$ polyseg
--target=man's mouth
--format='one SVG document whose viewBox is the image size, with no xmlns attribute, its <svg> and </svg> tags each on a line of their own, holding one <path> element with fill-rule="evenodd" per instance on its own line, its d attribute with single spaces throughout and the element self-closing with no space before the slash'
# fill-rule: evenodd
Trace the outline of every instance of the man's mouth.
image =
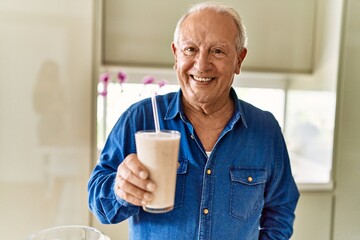
<svg viewBox="0 0 360 240">
<path fill-rule="evenodd" d="M 208 77 L 200 77 L 193 75 L 191 75 L 192 78 L 197 81 L 202 82 L 209 82 L 214 78 Z"/>
</svg>

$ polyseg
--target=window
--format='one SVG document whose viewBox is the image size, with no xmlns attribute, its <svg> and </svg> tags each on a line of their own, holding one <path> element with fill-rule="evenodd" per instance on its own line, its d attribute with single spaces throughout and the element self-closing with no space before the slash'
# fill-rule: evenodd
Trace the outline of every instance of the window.
<svg viewBox="0 0 360 240">
<path fill-rule="evenodd" d="M 335 116 L 335 106 L 336 96 L 335 92 L 321 91 L 316 91 L 290 90 L 288 93 L 286 115 L 286 127 L 285 136 L 287 140 L 288 147 L 291 157 L 293 170 L 293 174 L 297 182 L 306 183 L 326 183 L 330 182 L 330 175 L 332 164 L 332 159 L 333 139 Z"/>
<path fill-rule="evenodd" d="M 273 114 L 279 123 L 282 128 L 284 127 L 284 119 L 285 93 L 283 89 L 267 88 L 259 88 L 239 87 L 235 87 L 235 90 L 239 98 L 252 104 L 261 109 L 269 111 Z"/>
<path fill-rule="evenodd" d="M 106 98 L 100 95 L 98 96 L 97 105 L 97 140 L 98 138 L 97 145 L 99 150 L 102 148 L 108 135 L 121 114 L 132 104 L 140 100 L 151 96 L 153 90 L 151 85 L 145 85 L 141 83 L 127 83 L 122 86 L 120 84 L 110 82 L 107 89 L 108 91 Z M 176 85 L 167 84 L 159 89 L 158 94 L 165 94 L 171 92 L 178 91 L 179 87 L 180 86 Z M 99 84 L 99 89 L 101 89 L 101 84 Z"/>
</svg>

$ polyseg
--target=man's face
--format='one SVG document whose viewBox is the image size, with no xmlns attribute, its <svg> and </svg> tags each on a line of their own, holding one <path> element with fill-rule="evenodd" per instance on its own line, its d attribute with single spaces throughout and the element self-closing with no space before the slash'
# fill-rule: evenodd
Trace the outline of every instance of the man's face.
<svg viewBox="0 0 360 240">
<path fill-rule="evenodd" d="M 229 98 L 229 91 L 233 81 L 234 75 L 240 73 L 241 64 L 246 55 L 246 49 L 237 52 L 236 43 L 237 30 L 233 19 L 229 16 L 218 14 L 211 10 L 205 10 L 198 13 L 194 13 L 187 17 L 180 29 L 180 34 L 178 44 L 172 44 L 173 53 L 175 58 L 177 74 L 183 94 L 186 100 L 191 103 L 204 104 L 220 100 L 224 98 Z"/>
</svg>

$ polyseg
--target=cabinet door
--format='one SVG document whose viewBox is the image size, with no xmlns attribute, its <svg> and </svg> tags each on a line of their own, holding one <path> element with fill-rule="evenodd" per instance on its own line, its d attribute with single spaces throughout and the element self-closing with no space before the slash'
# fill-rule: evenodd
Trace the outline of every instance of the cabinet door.
<svg viewBox="0 0 360 240">
<path fill-rule="evenodd" d="M 294 233 L 290 240 L 327 240 L 331 239 L 331 221 L 332 213 L 333 197 L 331 192 L 301 192 L 301 196 L 298 203 L 296 210 L 296 216 L 294 226 Z"/>
<path fill-rule="evenodd" d="M 259 71 L 304 72 L 311 72 L 313 65 L 313 53 L 316 6 L 317 1 L 311 0 L 294 1 L 278 0 L 267 1 L 259 0 L 248 1 L 244 0 L 224 0 L 223 3 L 233 7 L 240 13 L 246 26 L 249 38 L 248 45 L 248 55 L 243 66 L 244 70 Z M 197 1 L 142 1 L 141 3 L 129 0 L 118 1 L 114 0 L 104 1 L 103 12 L 103 64 L 154 66 L 160 66 L 171 67 L 173 63 L 173 58 L 170 48 L 176 23 L 190 4 Z"/>
</svg>

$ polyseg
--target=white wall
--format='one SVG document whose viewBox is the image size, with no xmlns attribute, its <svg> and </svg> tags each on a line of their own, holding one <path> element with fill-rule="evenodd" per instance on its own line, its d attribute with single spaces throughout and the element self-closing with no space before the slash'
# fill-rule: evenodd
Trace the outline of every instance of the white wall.
<svg viewBox="0 0 360 240">
<path fill-rule="evenodd" d="M 92 1 L 50 0 L 1 0 L 0 5 L 0 188 L 1 193 L 0 204 L 0 230 L 2 239 L 25 239 L 26 235 L 46 227 L 63 224 L 88 224 L 89 218 L 87 207 L 86 185 L 90 166 L 91 106 L 92 71 L 93 5 Z"/>
</svg>

